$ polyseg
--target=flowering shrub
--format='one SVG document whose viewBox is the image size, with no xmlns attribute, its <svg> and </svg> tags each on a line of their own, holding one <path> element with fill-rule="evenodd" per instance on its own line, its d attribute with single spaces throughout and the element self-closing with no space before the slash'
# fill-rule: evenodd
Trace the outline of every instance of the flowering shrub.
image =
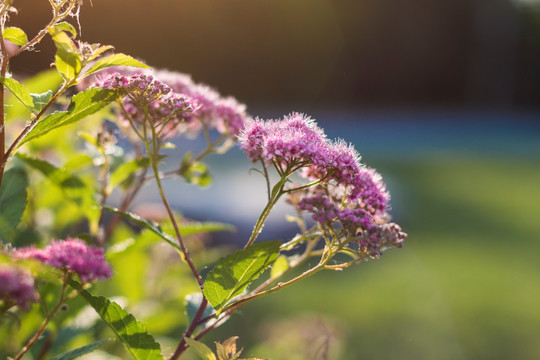
<svg viewBox="0 0 540 360">
<path fill-rule="evenodd" d="M 363 260 L 378 258 L 389 247 L 401 247 L 406 235 L 397 224 L 390 222 L 390 198 L 380 174 L 362 164 L 355 148 L 342 140 L 329 140 L 312 118 L 296 112 L 277 120 L 252 119 L 246 112 L 245 106 L 207 86 L 195 83 L 188 75 L 153 69 L 126 54 L 112 53 L 112 47 L 79 42 L 76 27 L 64 20 L 79 16 L 82 0 L 49 0 L 52 10 L 51 22 L 30 40 L 22 29 L 5 26 L 16 11 L 11 0 L 0 2 L 1 39 L 0 96 L 0 341 L 0 354 L 14 358 L 42 359 L 63 351 L 54 359 L 70 359 L 99 349 L 114 354 L 120 351 L 105 336 L 103 328 L 92 323 L 75 332 L 76 319 L 86 313 L 85 304 L 95 311 L 132 358 L 139 359 L 179 359 L 189 347 L 203 359 L 239 359 L 235 335 L 217 344 L 215 353 L 199 340 L 228 319 L 247 302 L 280 290 L 322 270 L 340 270 Z M 215 231 L 230 231 L 230 224 L 188 221 L 172 209 L 162 183 L 165 178 L 176 178 L 203 187 L 212 181 L 207 166 L 202 162 L 207 156 L 223 154 L 237 143 L 266 180 L 268 200 L 243 248 L 234 252 L 224 248 L 207 249 L 203 235 Z M 49 35 L 56 46 L 54 69 L 20 83 L 8 71 L 11 60 L 22 52 L 33 48 Z M 256 241 L 273 208 L 282 198 L 292 206 L 299 233 L 287 241 Z M 186 313 L 183 334 L 175 335 L 176 322 L 161 334 L 176 345 L 165 351 L 143 324 L 128 312 L 144 299 L 158 309 L 140 314 L 149 328 L 167 310 Z M 187 152 L 176 169 L 163 171 L 173 139 L 201 137 L 206 146 L 200 153 Z M 133 203 L 145 184 L 152 182 L 156 185 L 165 215 L 150 216 L 152 211 L 133 213 Z M 157 242 L 166 244 L 179 255 L 160 264 Z M 184 287 L 164 290 L 157 285 L 170 278 Z M 144 275 L 153 279 L 143 292 L 133 285 L 141 282 Z M 204 277 L 200 272 L 205 266 L 212 268 Z M 125 308 L 110 297 L 120 297 Z M 69 350 L 74 339 L 78 347 Z M 147 267 L 156 273 L 144 274 Z"/>
</svg>

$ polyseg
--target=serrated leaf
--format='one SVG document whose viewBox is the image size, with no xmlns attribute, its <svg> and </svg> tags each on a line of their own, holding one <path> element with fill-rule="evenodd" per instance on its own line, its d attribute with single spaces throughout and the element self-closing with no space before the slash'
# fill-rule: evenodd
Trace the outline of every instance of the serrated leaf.
<svg viewBox="0 0 540 360">
<path fill-rule="evenodd" d="M 289 269 L 289 264 L 286 256 L 282 255 L 280 255 L 276 260 L 272 266 L 270 276 L 272 278 L 276 278 L 280 276 L 284 273 Z"/>
<path fill-rule="evenodd" d="M 182 251 L 175 238 L 163 232 L 160 227 L 156 224 L 137 215 L 129 212 L 124 212 L 117 210 L 119 209 L 104 206 L 103 208 L 108 211 L 122 215 L 125 218 L 149 230 L 154 233 L 160 237 L 176 249 L 182 254 Z"/>
<path fill-rule="evenodd" d="M 13 78 L 8 78 L 0 77 L 0 81 L 5 87 L 9 89 L 14 96 L 23 104 L 29 109 L 32 110 L 34 106 L 33 99 L 28 90 L 21 84 Z"/>
<path fill-rule="evenodd" d="M 188 345 L 193 348 L 198 355 L 204 360 L 216 360 L 216 358 L 214 354 L 210 348 L 203 343 L 193 339 L 189 338 L 186 337 L 185 339 Z"/>
<path fill-rule="evenodd" d="M 227 231 L 231 232 L 237 230 L 234 226 L 229 224 L 217 222 L 191 222 L 187 223 L 179 224 L 179 229 L 182 235 L 185 236 L 193 235 L 203 233 L 216 232 L 223 231 Z"/>
<path fill-rule="evenodd" d="M 96 61 L 84 75 L 85 77 L 96 72 L 112 66 L 127 66 L 143 68 L 149 68 L 149 66 L 137 60 L 130 56 L 121 53 L 117 53 Z"/>
<path fill-rule="evenodd" d="M 203 296 L 201 292 L 189 294 L 185 296 L 185 304 L 186 314 L 188 318 L 188 323 L 192 322 L 202 302 Z M 214 310 L 210 304 L 208 304 L 202 316 L 204 318 L 211 315 Z"/>
<path fill-rule="evenodd" d="M 72 98 L 71 103 L 66 111 L 56 112 L 40 120 L 21 142 L 19 146 L 35 138 L 42 136 L 59 127 L 71 124 L 80 120 L 90 115 L 95 113 L 115 100 L 116 96 L 113 91 L 104 89 L 91 88 L 77 94 Z"/>
<path fill-rule="evenodd" d="M 40 112 L 51 99 L 53 95 L 53 91 L 49 90 L 45 92 L 40 94 L 36 94 L 30 93 L 31 98 L 32 96 L 33 102 L 33 110 L 38 113 Z"/>
<path fill-rule="evenodd" d="M 83 346 L 56 356 L 50 359 L 51 360 L 71 360 L 91 352 L 93 351 L 103 344 L 112 340 L 113 339 L 109 338 L 107 339 L 103 339 L 101 340 L 88 345 Z"/>
<path fill-rule="evenodd" d="M 125 344 L 128 351 L 134 359 L 149 360 L 156 360 L 163 359 L 160 346 L 151 334 L 147 332 L 143 324 L 139 321 L 131 314 L 126 311 L 116 303 L 102 296 L 94 296 L 85 290 L 81 290 L 80 293 L 96 311 L 105 322 L 115 333 L 119 339 Z M 69 284 L 76 289 L 80 289 L 80 284 L 72 280 Z"/>
<path fill-rule="evenodd" d="M 209 273 L 204 284 L 204 294 L 216 311 L 218 315 L 226 304 L 236 296 L 240 294 L 259 276 L 275 261 L 279 253 L 280 241 L 266 241 L 248 247 L 225 257 L 219 260 L 216 265 Z"/>
<path fill-rule="evenodd" d="M 23 30 L 17 27 L 8 27 L 4 29 L 3 34 L 3 39 L 8 40 L 16 45 L 21 46 L 25 45 L 28 41 L 27 35 L 26 34 Z"/>
<path fill-rule="evenodd" d="M 19 223 L 26 206 L 27 194 L 26 189 L 28 186 L 28 180 L 26 172 L 21 168 L 12 168 L 4 173 L 2 183 L 0 187 L 0 240 L 4 239 L 4 234 L 8 231 L 16 227 Z"/>
<path fill-rule="evenodd" d="M 77 32 L 74 26 L 71 24 L 67 22 L 61 22 L 56 24 L 55 23 L 54 28 L 55 28 L 62 31 L 66 31 L 72 34 L 75 39 L 77 36 Z"/>
</svg>

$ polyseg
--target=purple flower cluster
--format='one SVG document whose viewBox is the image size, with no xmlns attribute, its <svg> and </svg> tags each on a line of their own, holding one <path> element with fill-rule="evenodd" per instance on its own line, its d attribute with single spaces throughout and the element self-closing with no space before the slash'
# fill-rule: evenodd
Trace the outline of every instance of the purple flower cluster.
<svg viewBox="0 0 540 360">
<path fill-rule="evenodd" d="M 248 122 L 239 136 L 240 147 L 245 151 L 248 157 L 253 161 L 261 159 L 267 162 L 276 162 L 283 165 L 287 169 L 304 168 L 304 176 L 311 178 L 323 178 L 328 176 L 339 183 L 346 184 L 352 184 L 361 167 L 359 162 L 360 157 L 354 148 L 341 140 L 334 142 L 327 139 L 322 129 L 309 117 L 299 113 L 293 113 L 279 120 L 270 120 L 266 121 L 258 119 Z"/>
<path fill-rule="evenodd" d="M 100 88 L 119 91 L 126 95 L 133 97 L 133 100 L 142 104 L 148 104 L 169 93 L 173 90 L 170 87 L 155 79 L 150 75 L 140 74 L 136 74 L 129 76 L 122 75 L 118 73 L 113 73 L 96 83 L 95 86 Z"/>
<path fill-rule="evenodd" d="M 122 103 L 125 113 L 122 114 L 124 120 L 130 120 L 137 124 L 145 124 L 146 119 L 151 121 L 158 134 L 163 137 L 172 137 L 175 133 L 179 124 L 190 121 L 193 113 L 197 110 L 198 106 L 196 102 L 188 96 L 176 93 L 167 85 L 150 75 L 143 74 L 123 75 L 117 73 L 113 73 L 95 84 L 96 87 L 118 91 L 123 95 Z"/>
<path fill-rule="evenodd" d="M 392 223 L 386 223 L 381 225 L 371 226 L 369 229 L 362 232 L 358 242 L 359 246 L 358 251 L 375 258 L 379 257 L 384 249 L 388 247 L 401 247 L 407 235 L 398 224 Z"/>
<path fill-rule="evenodd" d="M 362 203 L 350 201 L 343 203 L 343 189 L 335 189 L 329 191 L 320 185 L 306 191 L 304 195 L 297 203 L 298 209 L 312 213 L 312 218 L 324 228 L 333 228 L 337 230 L 335 234 L 340 237 L 342 243 L 357 243 L 357 251 L 361 254 L 375 258 L 379 257 L 384 249 L 388 247 L 401 247 L 406 235 L 396 223 L 387 223 L 388 218 L 387 214 L 374 214 L 364 208 Z"/>
<path fill-rule="evenodd" d="M 293 166 L 313 164 L 320 164 L 329 162 L 329 144 L 323 132 L 311 118 L 298 113 L 294 113 L 280 120 L 270 120 L 266 121 L 259 119 L 252 120 L 247 122 L 244 129 L 239 136 L 239 140 L 240 148 L 244 150 L 249 158 L 253 161 L 261 159 L 267 162 L 276 161 L 287 166 Z"/>
<path fill-rule="evenodd" d="M 373 169 L 367 168 L 360 163 L 360 157 L 354 147 L 342 140 L 331 141 L 310 117 L 297 113 L 293 113 L 278 120 L 264 120 L 258 119 L 247 121 L 244 128 L 238 136 L 240 146 L 245 152 L 250 160 L 255 161 L 261 160 L 268 164 L 274 165 L 282 176 L 289 176 L 296 172 L 312 181 L 320 180 L 319 184 L 297 192 L 290 190 L 289 202 L 296 206 L 298 210 L 311 213 L 313 220 L 319 223 L 321 227 L 336 229 L 332 233 L 340 237 L 340 242 L 348 244 L 356 244 L 355 250 L 372 257 L 377 257 L 384 248 L 391 246 L 400 246 L 406 236 L 396 224 L 388 223 L 389 195 L 381 176 Z"/>
<path fill-rule="evenodd" d="M 193 136 L 198 133 L 203 125 L 208 129 L 215 129 L 220 133 L 235 138 L 244 126 L 245 122 L 251 118 L 246 112 L 246 105 L 239 103 L 234 97 L 223 97 L 214 89 L 206 85 L 194 82 L 190 76 L 186 74 L 164 70 L 151 71 L 126 67 L 112 67 L 101 72 L 102 79 L 94 83 L 93 86 L 112 89 L 125 88 L 127 94 L 134 91 L 146 90 L 142 99 L 147 102 L 156 92 L 162 96 L 169 93 L 188 100 L 192 105 L 191 110 L 183 112 L 183 118 L 190 121 L 183 123 L 183 131 Z M 145 79 L 150 78 L 162 85 L 157 88 L 153 82 L 131 86 L 123 78 L 135 77 Z M 134 116 L 135 111 L 139 108 L 140 103 L 135 100 L 130 110 L 130 116 Z M 85 82 L 82 87 L 89 86 Z M 153 107 L 158 107 L 156 103 Z"/>
<path fill-rule="evenodd" d="M 354 237 L 358 235 L 358 229 L 369 229 L 374 226 L 375 218 L 372 213 L 363 208 L 361 203 L 352 201 L 343 202 L 345 191 L 344 186 L 332 186 L 327 183 L 325 187 L 320 185 L 304 190 L 302 195 L 297 202 L 297 206 L 300 210 L 312 213 L 312 219 L 317 222 L 329 226 L 338 221 L 346 234 Z"/>
<path fill-rule="evenodd" d="M 389 210 L 389 204 L 390 196 L 382 179 L 382 176 L 373 169 L 362 167 L 352 181 L 351 191 L 349 195 L 349 199 L 359 202 L 360 206 L 372 214 L 383 214 Z"/>
<path fill-rule="evenodd" d="M 103 249 L 87 245 L 83 240 L 76 238 L 69 238 L 63 241 L 53 241 L 43 249 L 33 247 L 17 249 L 14 253 L 14 257 L 20 259 L 33 258 L 53 267 L 71 272 L 78 275 L 81 282 L 85 283 L 100 279 L 105 279 L 112 276 L 112 272 L 110 267 L 105 260 Z"/>
<path fill-rule="evenodd" d="M 361 202 L 362 208 L 372 213 L 384 213 L 388 210 L 389 195 L 380 175 L 372 169 L 363 167 L 360 163 L 360 156 L 352 146 L 341 140 L 335 141 L 330 141 L 310 117 L 297 113 L 293 113 L 280 120 L 272 120 L 266 121 L 258 119 L 247 122 L 245 127 L 239 136 L 239 143 L 241 147 L 252 161 L 262 160 L 268 163 L 279 164 L 287 170 L 302 169 L 302 175 L 310 179 L 323 179 L 327 182 L 332 181 L 346 188 L 348 201 Z"/>
<path fill-rule="evenodd" d="M 298 205 L 301 210 L 307 211 L 312 213 L 312 219 L 320 223 L 331 223 L 338 218 L 340 213 L 339 209 L 328 197 L 322 194 L 317 194 L 310 197 L 305 197 L 301 199 Z"/>
<path fill-rule="evenodd" d="M 0 264 L 0 300 L 8 307 L 15 304 L 24 309 L 28 309 L 29 305 L 38 300 L 34 279 L 30 272 L 18 266 L 12 265 Z"/>
<path fill-rule="evenodd" d="M 180 73 L 163 70 L 159 70 L 155 72 L 155 76 L 171 87 L 176 92 L 188 95 L 196 101 L 201 106 L 194 112 L 194 117 L 198 118 L 200 122 L 205 124 L 209 129 L 215 128 L 220 133 L 235 137 L 243 128 L 245 122 L 252 118 L 246 113 L 246 105 L 239 103 L 234 97 L 223 97 L 214 89 L 204 84 L 195 83 L 189 75 Z"/>
</svg>

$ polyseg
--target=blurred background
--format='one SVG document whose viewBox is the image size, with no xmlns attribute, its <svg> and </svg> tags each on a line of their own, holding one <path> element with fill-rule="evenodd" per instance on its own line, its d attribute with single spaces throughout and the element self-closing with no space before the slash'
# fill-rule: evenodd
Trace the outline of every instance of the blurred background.
<svg viewBox="0 0 540 360">
<path fill-rule="evenodd" d="M 322 273 L 291 288 L 252 303 L 208 339 L 208 343 L 238 334 L 246 355 L 259 355 L 274 359 L 332 359 L 540 359 L 540 8 L 536 1 L 484 0 L 227 0 L 115 0 L 86 0 L 80 16 L 83 41 L 114 45 L 117 50 L 141 59 L 155 67 L 190 73 L 196 81 L 207 83 L 247 104 L 250 115 L 274 119 L 293 111 L 304 112 L 317 119 L 330 137 L 341 137 L 353 143 L 366 164 L 379 170 L 391 189 L 394 219 L 410 234 L 404 248 L 391 250 L 379 260 L 365 263 L 340 273 Z M 232 222 L 239 231 L 215 241 L 244 240 L 265 200 L 263 179 L 247 173 L 250 165 L 237 150 L 223 158 L 209 161 L 216 180 L 210 188 L 196 192 L 191 186 L 175 187 L 174 205 L 190 217 Z M 11 20 L 32 35 L 48 21 L 50 9 L 47 1 L 17 0 L 18 14 Z M 36 50 L 50 57 L 26 53 L 14 60 L 13 72 L 25 76 L 49 67 L 55 48 L 46 41 Z M 261 236 L 266 239 L 294 236 L 294 228 L 284 222 L 280 207 Z M 151 188 L 140 201 L 151 201 Z"/>
</svg>

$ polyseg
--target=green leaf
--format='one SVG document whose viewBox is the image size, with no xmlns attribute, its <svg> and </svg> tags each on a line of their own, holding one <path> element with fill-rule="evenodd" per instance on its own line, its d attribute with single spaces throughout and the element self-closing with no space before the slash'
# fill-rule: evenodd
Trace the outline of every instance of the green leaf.
<svg viewBox="0 0 540 360">
<path fill-rule="evenodd" d="M 154 233 L 160 237 L 176 249 L 182 254 L 182 251 L 175 238 L 163 232 L 161 228 L 156 224 L 137 215 L 129 212 L 123 212 L 117 209 L 105 206 L 103 208 L 111 212 L 116 213 L 121 215 L 125 218 L 149 230 Z"/>
<path fill-rule="evenodd" d="M 94 192 L 91 186 L 89 186 L 77 176 L 55 166 L 45 161 L 33 158 L 19 153 L 15 155 L 29 166 L 41 172 L 44 176 L 61 190 L 64 198 L 68 199 L 74 202 L 83 213 L 89 222 L 90 228 L 93 234 L 97 230 L 96 226 L 99 219 L 100 214 L 98 202 L 94 196 Z"/>
<path fill-rule="evenodd" d="M 68 32 L 72 34 L 75 39 L 77 36 L 77 32 L 74 26 L 71 24 L 67 22 L 62 22 L 55 24 L 54 27 L 59 30 Z"/>
<path fill-rule="evenodd" d="M 30 93 L 31 98 L 32 96 L 33 102 L 33 110 L 39 113 L 51 99 L 53 95 L 53 91 L 49 90 L 45 92 L 40 94 L 36 94 Z"/>
<path fill-rule="evenodd" d="M 63 165 L 63 169 L 69 172 L 74 173 L 94 166 L 94 162 L 92 157 L 86 153 L 79 153 L 74 155 Z"/>
<path fill-rule="evenodd" d="M 0 81 L 5 87 L 9 89 L 14 96 L 23 104 L 29 109 L 32 110 L 34 106 L 33 99 L 28 90 L 21 84 L 13 78 L 6 78 L 0 77 Z"/>
<path fill-rule="evenodd" d="M 49 32 L 56 47 L 58 51 L 59 50 L 66 52 L 76 53 L 77 49 L 76 45 L 70 37 L 63 31 L 53 27 L 49 28 Z"/>
<path fill-rule="evenodd" d="M 105 52 L 109 50 L 114 49 L 114 47 L 110 45 L 99 46 L 99 44 L 94 44 L 93 46 L 92 44 L 93 52 L 87 59 L 88 63 L 89 62 L 95 59 Z M 84 77 L 87 75 L 85 74 L 82 76 Z"/>
<path fill-rule="evenodd" d="M 30 109 L 21 103 L 9 97 L 15 96 L 10 93 L 6 100 L 6 101 L 10 106 L 5 107 L 6 115 L 6 121 L 9 121 L 15 118 L 20 117 L 28 118 L 28 111 L 40 111 L 39 106 L 43 98 L 37 100 L 33 93 L 44 95 L 43 93 L 49 90 L 56 91 L 63 81 L 61 77 L 55 69 L 51 69 L 39 73 L 36 75 L 21 82 L 25 88 L 29 90 L 34 102 L 34 109 Z"/>
<path fill-rule="evenodd" d="M 282 255 L 280 255 L 276 260 L 272 266 L 270 276 L 272 278 L 276 278 L 280 276 L 284 273 L 289 269 L 289 264 L 286 256 Z"/>
<path fill-rule="evenodd" d="M 149 166 L 149 158 L 144 158 L 142 159 L 137 159 L 126 162 L 119 166 L 111 175 L 109 181 L 109 188 L 113 189 L 120 184 L 130 177 L 138 170 L 145 167 Z"/>
<path fill-rule="evenodd" d="M 16 227 L 19 223 L 26 206 L 27 194 L 26 189 L 28 185 L 28 180 L 27 175 L 23 168 L 12 168 L 4 173 L 2 183 L 0 187 L 0 240 L 2 240 L 6 232 Z"/>
<path fill-rule="evenodd" d="M 92 66 L 84 75 L 85 77 L 96 72 L 109 67 L 116 66 L 127 66 L 143 68 L 149 68 L 149 66 L 139 61 L 128 55 L 117 53 L 119 54 L 114 54 L 99 60 L 95 62 Z"/>
<path fill-rule="evenodd" d="M 3 34 L 3 38 L 19 46 L 21 46 L 25 45 L 28 41 L 28 39 L 26 33 L 21 29 L 17 27 L 8 27 L 4 29 Z"/>
<path fill-rule="evenodd" d="M 74 123 L 98 111 L 109 104 L 116 99 L 116 93 L 110 90 L 95 88 L 91 88 L 77 94 L 73 97 L 70 105 L 66 111 L 56 112 L 40 120 L 21 142 L 19 146 L 33 139 L 41 136 L 57 128 Z"/>
<path fill-rule="evenodd" d="M 56 46 L 57 50 L 55 57 L 55 63 L 57 70 L 63 78 L 69 81 L 75 79 L 82 69 L 82 64 L 81 55 L 78 53 L 77 48 L 69 36 L 63 31 L 55 27 L 49 28 L 49 32 Z"/>
<path fill-rule="evenodd" d="M 187 337 L 185 339 L 188 345 L 193 348 L 198 355 L 204 360 L 216 360 L 216 358 L 214 354 L 208 346 L 207 346 L 203 343 Z"/>
<path fill-rule="evenodd" d="M 266 269 L 275 261 L 279 253 L 279 249 L 281 242 L 276 240 L 258 243 L 236 252 L 219 260 L 216 265 L 209 273 L 204 284 L 204 294 L 216 311 L 218 315 L 226 304 L 236 296 L 240 294 Z"/>
<path fill-rule="evenodd" d="M 84 346 L 78 348 L 64 353 L 56 356 L 50 359 L 51 360 L 69 360 L 74 359 L 80 356 L 84 355 L 93 351 L 103 344 L 112 340 L 114 339 L 110 338 L 107 338 L 109 339 L 103 339 L 101 340 L 88 345 Z"/>
<path fill-rule="evenodd" d="M 55 184 L 59 186 L 64 189 L 68 189 L 72 188 L 76 189 L 85 188 L 86 184 L 78 177 L 71 174 L 45 161 L 30 157 L 24 154 L 18 153 L 16 156 L 30 166 L 39 171 L 46 177 Z"/>
<path fill-rule="evenodd" d="M 206 187 L 210 185 L 212 180 L 211 176 L 207 167 L 204 163 L 194 163 L 181 174 L 187 182 L 192 184 L 196 184 L 202 187 Z"/>
<path fill-rule="evenodd" d="M 188 318 L 188 323 L 192 322 L 202 302 L 203 296 L 201 292 L 197 292 L 186 295 L 185 300 L 185 304 L 186 314 Z M 210 304 L 208 304 L 202 316 L 204 318 L 211 315 L 215 311 Z"/>
<path fill-rule="evenodd" d="M 74 52 L 68 52 L 58 48 L 55 58 L 55 65 L 59 73 L 62 77 L 68 81 L 70 81 L 76 78 L 80 72 L 82 68 L 82 62 L 80 58 L 80 55 Z"/>
<path fill-rule="evenodd" d="M 193 162 L 192 158 L 193 154 L 192 152 L 187 152 L 183 157 L 180 169 L 180 174 L 188 183 L 197 184 L 202 187 L 210 186 L 212 180 L 211 176 L 207 167 L 204 163 L 198 162 Z"/>
<path fill-rule="evenodd" d="M 114 332 L 120 340 L 125 344 L 128 351 L 134 359 L 142 359 L 146 360 L 163 359 L 161 352 L 161 348 L 152 335 L 147 332 L 143 324 L 136 319 L 133 315 L 127 312 L 116 303 L 102 296 L 94 296 L 85 290 L 81 290 L 80 293 L 96 311 L 99 315 Z M 71 280 L 70 285 L 75 289 L 80 289 L 81 285 L 75 281 Z"/>
<path fill-rule="evenodd" d="M 192 222 L 188 223 L 179 224 L 179 228 L 180 232 L 183 236 L 195 235 L 196 234 L 213 232 L 226 231 L 231 232 L 237 230 L 234 226 L 229 224 L 217 222 Z"/>
</svg>

